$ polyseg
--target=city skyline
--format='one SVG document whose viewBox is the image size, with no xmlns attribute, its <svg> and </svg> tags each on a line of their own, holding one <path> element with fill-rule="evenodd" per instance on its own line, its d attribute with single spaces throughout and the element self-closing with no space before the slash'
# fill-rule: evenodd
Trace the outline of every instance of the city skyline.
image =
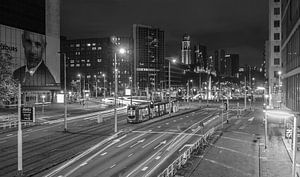
<svg viewBox="0 0 300 177">
<path fill-rule="evenodd" d="M 92 0 L 84 1 L 79 0 L 75 1 L 63 0 L 61 9 L 62 13 L 61 20 L 62 20 L 61 33 L 69 39 L 95 37 L 106 37 L 111 35 L 128 36 L 132 35 L 131 33 L 133 24 L 143 24 L 157 27 L 165 31 L 166 51 L 166 56 L 176 56 L 180 59 L 181 45 L 181 39 L 185 33 L 190 34 L 192 42 L 204 44 L 208 47 L 208 52 L 211 56 L 214 50 L 223 49 L 230 53 L 239 53 L 241 66 L 246 64 L 259 66 L 263 62 L 264 42 L 268 37 L 268 10 L 268 3 L 259 0 L 251 1 L 239 1 L 237 2 L 232 0 L 224 2 L 219 0 L 199 2 L 194 0 L 174 2 L 168 0 L 163 2 L 155 0 L 149 1 L 128 1 L 124 0 L 104 1 L 96 1 Z M 255 8 L 258 6 L 266 8 Z M 214 9 L 214 14 L 211 9 Z"/>
</svg>

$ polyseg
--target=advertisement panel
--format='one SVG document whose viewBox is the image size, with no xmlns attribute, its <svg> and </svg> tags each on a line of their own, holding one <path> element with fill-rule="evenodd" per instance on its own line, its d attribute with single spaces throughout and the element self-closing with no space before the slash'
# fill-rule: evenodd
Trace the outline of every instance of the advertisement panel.
<svg viewBox="0 0 300 177">
<path fill-rule="evenodd" d="M 39 91 L 60 90 L 60 59 L 58 54 L 59 48 L 59 39 L 57 39 L 33 32 L 11 27 L 0 24 L 0 54 L 7 57 L 11 60 L 14 65 L 13 70 L 13 78 L 19 81 L 22 87 L 22 91 Z"/>
</svg>

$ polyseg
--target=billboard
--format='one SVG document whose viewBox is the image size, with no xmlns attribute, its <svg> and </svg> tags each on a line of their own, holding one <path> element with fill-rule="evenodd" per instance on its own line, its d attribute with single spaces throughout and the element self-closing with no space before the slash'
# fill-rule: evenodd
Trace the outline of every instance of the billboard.
<svg viewBox="0 0 300 177">
<path fill-rule="evenodd" d="M 60 90 L 60 57 L 58 54 L 60 43 L 59 39 L 41 34 L 36 33 L 0 24 L 0 54 L 7 57 L 12 61 L 13 65 L 12 70 L 13 78 L 17 80 L 21 83 L 22 91 L 39 91 Z"/>
</svg>

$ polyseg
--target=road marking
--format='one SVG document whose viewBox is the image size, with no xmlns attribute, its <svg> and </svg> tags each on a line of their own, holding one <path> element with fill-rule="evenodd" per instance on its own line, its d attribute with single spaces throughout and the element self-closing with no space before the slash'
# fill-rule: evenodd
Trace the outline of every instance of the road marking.
<svg viewBox="0 0 300 177">
<path fill-rule="evenodd" d="M 182 120 L 184 118 L 179 118 Z"/>
<path fill-rule="evenodd" d="M 7 137 L 14 135 L 12 134 L 8 134 L 5 136 L 9 136 Z"/>
<path fill-rule="evenodd" d="M 163 134 L 159 136 L 150 142 L 143 146 L 141 147 L 144 148 L 149 145 L 151 144 L 158 139 L 165 135 L 167 133 L 163 133 Z"/>
<path fill-rule="evenodd" d="M 28 131 L 32 131 L 32 129 L 28 129 L 27 131 L 30 132 Z"/>
<path fill-rule="evenodd" d="M 0 141 L 0 144 L 7 142 L 8 141 Z"/>
<path fill-rule="evenodd" d="M 179 152 L 183 150 L 185 147 L 190 147 L 194 145 L 192 144 L 185 144 L 180 150 L 179 148 Z"/>
<path fill-rule="evenodd" d="M 142 171 L 146 171 L 148 168 L 149 167 L 146 167 L 142 168 Z"/>
<path fill-rule="evenodd" d="M 243 129 L 247 126 L 246 124 L 238 128 L 242 130 Z"/>
<path fill-rule="evenodd" d="M 161 126 L 157 126 L 157 128 L 161 128 Z"/>
<path fill-rule="evenodd" d="M 116 164 L 114 164 L 109 168 L 112 168 L 116 166 Z"/>
<path fill-rule="evenodd" d="M 162 157 L 160 156 L 158 156 L 154 159 L 158 160 Z"/>
<path fill-rule="evenodd" d="M 176 120 L 173 120 L 173 122 L 176 122 Z"/>
<path fill-rule="evenodd" d="M 134 154 L 132 153 L 127 156 L 129 157 L 133 155 Z"/>
<path fill-rule="evenodd" d="M 167 121 L 166 125 L 170 124 L 168 123 Z"/>
<path fill-rule="evenodd" d="M 130 142 L 135 140 L 136 139 L 137 139 L 142 136 L 146 134 L 144 133 L 140 135 L 125 142 L 117 146 L 118 147 L 122 147 L 124 145 L 128 144 Z"/>
<path fill-rule="evenodd" d="M 143 139 L 136 142 L 136 143 L 130 146 L 130 148 L 131 148 L 145 141 L 145 139 Z"/>
<path fill-rule="evenodd" d="M 84 166 L 88 164 L 85 162 L 81 164 L 80 165 L 80 166 Z"/>
<path fill-rule="evenodd" d="M 161 142 L 153 149 L 156 149 L 162 145 L 166 144 L 167 141 L 165 140 Z"/>
<path fill-rule="evenodd" d="M 99 155 L 103 156 L 107 154 L 107 153 L 108 152 L 105 152 Z"/>
<path fill-rule="evenodd" d="M 254 120 L 254 117 L 251 117 L 251 118 L 247 120 L 250 122 Z"/>
</svg>

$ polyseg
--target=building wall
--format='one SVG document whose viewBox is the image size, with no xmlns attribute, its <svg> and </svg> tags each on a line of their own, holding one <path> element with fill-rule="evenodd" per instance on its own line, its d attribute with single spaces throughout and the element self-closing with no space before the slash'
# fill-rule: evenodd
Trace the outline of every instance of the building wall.
<svg viewBox="0 0 300 177">
<path fill-rule="evenodd" d="M 283 76 L 282 74 L 283 86 L 282 101 L 287 107 L 295 111 L 300 111 L 300 31 L 299 27 L 300 23 L 300 16 L 299 12 L 300 8 L 300 3 L 296 0 L 282 0 L 282 56 Z"/>
<path fill-rule="evenodd" d="M 16 0 L 10 0 L 8 1 L 1 1 L 0 10 L 0 43 L 1 41 L 0 53 L 12 58 L 14 65 L 13 72 L 22 71 L 17 74 L 22 87 L 22 92 L 26 94 L 30 99 L 33 98 L 35 103 L 41 99 L 40 94 L 51 95 L 46 97 L 46 101 L 55 101 L 55 92 L 61 90 L 60 79 L 60 59 L 58 53 L 60 50 L 60 0 L 36 0 L 32 1 Z M 20 81 L 20 78 L 25 77 L 22 68 L 24 68 L 28 60 L 25 55 L 25 47 L 22 40 L 24 33 L 34 36 L 34 40 L 41 42 L 45 48 L 42 55 L 42 60 L 49 72 L 41 72 L 35 75 L 36 77 L 28 82 Z M 47 73 L 47 77 L 44 75 Z"/>
<path fill-rule="evenodd" d="M 184 64 L 191 64 L 191 45 L 190 36 L 186 34 L 185 34 L 182 41 L 181 54 L 182 54 L 181 57 L 181 62 Z"/>
<path fill-rule="evenodd" d="M 164 32 L 157 28 L 152 27 L 143 25 L 135 24 L 133 26 L 133 56 L 134 54 L 133 66 L 134 70 L 133 75 L 133 82 L 135 91 L 140 90 L 144 90 L 147 88 L 150 90 L 154 90 L 157 88 L 161 88 L 161 80 L 164 80 L 165 50 L 164 36 Z"/>
<path fill-rule="evenodd" d="M 281 57 L 281 24 L 282 26 L 281 19 L 281 13 L 282 13 L 280 0 L 269 0 L 269 48 L 268 68 L 268 76 L 269 92 L 273 94 L 277 94 L 275 93 L 278 92 L 278 81 L 279 77 L 278 76 L 278 72 L 281 71 L 281 62 L 282 64 Z M 277 102 L 276 100 L 273 101 Z"/>
</svg>

